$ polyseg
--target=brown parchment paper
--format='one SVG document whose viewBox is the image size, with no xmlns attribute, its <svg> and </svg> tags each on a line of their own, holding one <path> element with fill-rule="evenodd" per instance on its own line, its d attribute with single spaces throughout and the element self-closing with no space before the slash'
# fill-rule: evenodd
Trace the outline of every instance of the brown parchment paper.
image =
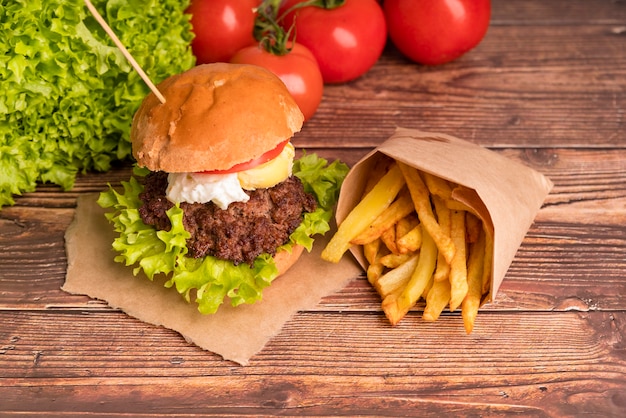
<svg viewBox="0 0 626 418">
<path fill-rule="evenodd" d="M 344 181 L 340 194 L 336 215 L 337 223 L 341 222 L 360 199 L 368 176 L 373 169 L 378 158 L 385 155 L 419 169 L 464 186 L 468 189 L 457 197 L 458 200 L 466 202 L 478 212 L 482 219 L 493 225 L 494 243 L 492 282 L 489 300 L 494 298 L 519 247 L 553 185 L 551 181 L 539 172 L 478 145 L 447 135 L 403 128 L 397 128 L 395 133 L 386 141 L 355 164 Z M 360 247 L 352 247 L 351 251 L 361 266 L 366 269 L 367 263 Z"/>
<path fill-rule="evenodd" d="M 358 276 L 361 270 L 352 258 L 346 258 L 338 265 L 325 262 L 319 256 L 334 230 L 322 237 L 317 236 L 311 253 L 304 252 L 297 263 L 263 292 L 263 300 L 255 304 L 232 307 L 226 301 L 214 315 L 203 315 L 198 312 L 195 304 L 188 304 L 175 290 L 162 287 L 165 280 L 152 282 L 142 275 L 133 276 L 131 268 L 113 261 L 115 254 L 111 246 L 116 234 L 104 216 L 104 210 L 96 204 L 97 194 L 79 196 L 75 217 L 65 234 L 68 269 L 62 290 L 72 294 L 79 294 L 106 301 L 111 307 L 120 309 L 133 317 L 145 322 L 177 331 L 188 341 L 206 350 L 219 354 L 225 359 L 246 365 L 251 357 L 263 348 L 267 341 L 279 332 L 283 326 L 297 311 L 309 309 L 315 306 L 321 298 L 343 288 L 348 281 Z"/>
</svg>

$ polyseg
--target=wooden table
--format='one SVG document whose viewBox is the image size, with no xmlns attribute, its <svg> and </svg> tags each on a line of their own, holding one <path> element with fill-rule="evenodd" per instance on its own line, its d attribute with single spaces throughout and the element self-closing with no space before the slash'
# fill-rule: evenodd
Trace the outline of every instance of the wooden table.
<svg viewBox="0 0 626 418">
<path fill-rule="evenodd" d="M 327 87 L 319 111 L 298 136 L 295 145 L 351 164 L 390 135 L 397 126 L 447 133 L 480 144 L 545 173 L 556 185 L 527 235 L 494 302 L 482 308 L 473 334 L 466 336 L 459 313 L 446 313 L 434 324 L 421 320 L 421 304 L 393 329 L 381 313 L 379 297 L 362 277 L 356 277 L 341 291 L 326 297 L 312 310 L 298 313 L 244 368 L 193 346 L 175 332 L 142 323 L 102 303 L 60 291 L 67 267 L 63 235 L 73 216 L 77 195 L 104 190 L 106 183 L 126 179 L 131 171 L 126 163 L 108 173 L 81 175 L 71 193 L 45 185 L 0 211 L 0 416 L 40 416 L 279 415 L 498 416 L 626 416 L 626 3 L 618 0 L 494 0 L 491 28 L 481 45 L 458 61 L 432 69 L 407 62 L 390 46 L 370 73 L 353 83 Z"/>
</svg>

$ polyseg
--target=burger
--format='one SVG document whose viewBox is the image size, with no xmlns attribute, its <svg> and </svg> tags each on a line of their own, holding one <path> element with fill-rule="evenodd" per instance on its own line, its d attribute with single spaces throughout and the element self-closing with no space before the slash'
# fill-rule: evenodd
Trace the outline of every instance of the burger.
<svg viewBox="0 0 626 418">
<path fill-rule="evenodd" d="M 269 71 L 257 66 L 219 63 L 201 65 L 168 78 L 157 86 L 166 101 L 162 102 L 152 93 L 146 97 L 134 116 L 130 134 L 133 155 L 137 161 L 133 176 L 119 188 L 111 187 L 100 195 L 98 203 L 109 210 L 106 215 L 118 234 L 113 243 L 117 261 L 133 267 L 135 275 L 144 274 L 150 281 L 161 276 L 165 286 L 175 288 L 188 302 L 196 302 L 201 313 L 214 313 L 226 299 L 234 306 L 260 301 L 263 289 L 289 269 L 306 249 L 311 251 L 314 235 L 327 232 L 339 189 L 349 168 L 338 160 L 331 163 L 313 154 L 304 154 L 298 160 L 290 138 L 302 128 L 303 115 L 282 81 Z"/>
</svg>

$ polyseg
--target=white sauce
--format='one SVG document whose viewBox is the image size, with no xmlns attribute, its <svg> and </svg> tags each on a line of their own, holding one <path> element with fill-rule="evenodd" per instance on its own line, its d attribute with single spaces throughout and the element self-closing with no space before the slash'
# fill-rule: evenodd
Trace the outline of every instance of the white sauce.
<svg viewBox="0 0 626 418">
<path fill-rule="evenodd" d="M 169 200 L 173 202 L 204 203 L 211 201 L 224 211 L 231 202 L 247 202 L 249 197 L 242 188 L 238 178 L 237 173 L 223 174 L 181 173 L 170 173 L 168 176 L 168 186 L 166 191 L 166 195 Z"/>
</svg>

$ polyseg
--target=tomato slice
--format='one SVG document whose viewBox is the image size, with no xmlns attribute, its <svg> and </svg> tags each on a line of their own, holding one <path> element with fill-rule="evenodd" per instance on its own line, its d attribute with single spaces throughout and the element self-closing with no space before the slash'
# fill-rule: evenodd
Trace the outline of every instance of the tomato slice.
<svg viewBox="0 0 626 418">
<path fill-rule="evenodd" d="M 285 147 L 289 143 L 289 139 L 288 139 L 278 144 L 274 149 L 273 149 L 266 152 L 259 157 L 251 160 L 247 162 L 237 164 L 228 169 L 222 170 L 209 170 L 203 171 L 200 173 L 209 174 L 226 174 L 244 171 L 248 170 L 265 163 L 279 156 Z"/>
</svg>

